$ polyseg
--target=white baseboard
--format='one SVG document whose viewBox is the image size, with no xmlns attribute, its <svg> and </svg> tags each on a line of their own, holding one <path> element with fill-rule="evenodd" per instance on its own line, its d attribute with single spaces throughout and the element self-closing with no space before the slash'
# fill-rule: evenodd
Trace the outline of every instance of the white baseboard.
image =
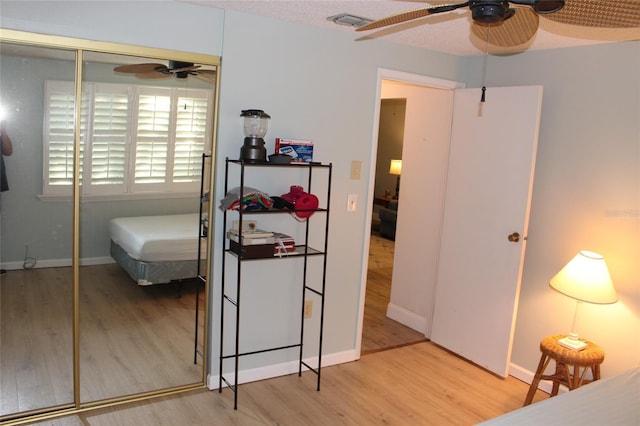
<svg viewBox="0 0 640 426">
<path fill-rule="evenodd" d="M 535 373 L 518 365 L 511 363 L 509 370 L 509 375 L 526 383 L 531 384 L 533 380 Z M 550 394 L 552 390 L 552 381 L 543 380 L 538 384 L 538 389 Z M 560 386 L 558 394 L 561 394 L 569 390 L 564 386 Z"/>
<path fill-rule="evenodd" d="M 36 264 L 34 268 L 66 267 L 73 265 L 71 259 L 36 259 Z M 80 266 L 87 266 L 105 264 L 114 263 L 115 261 L 110 257 L 95 257 L 93 258 L 84 258 L 80 260 Z M 22 261 L 6 262 L 2 264 L 2 269 L 13 270 L 17 270 L 24 269 L 24 262 Z"/>
<path fill-rule="evenodd" d="M 414 330 L 426 335 L 426 330 L 425 330 L 427 321 L 426 318 L 399 306 L 391 303 L 387 304 L 387 310 L 386 314 L 388 318 L 392 319 Z"/>
<path fill-rule="evenodd" d="M 298 371 L 298 360 L 289 362 L 262 367 L 239 371 L 238 383 L 240 384 L 282 376 L 297 373 Z M 353 361 L 359 359 L 358 355 L 355 350 L 350 350 L 338 353 L 324 355 L 322 358 L 322 368 Z M 219 374 L 209 374 L 207 377 L 207 387 L 211 390 L 218 389 L 219 379 Z M 303 360 L 309 365 L 313 366 L 317 365 L 317 357 Z M 224 375 L 228 381 L 234 382 L 234 374 L 231 372 Z M 307 369 L 303 367 L 303 373 Z"/>
</svg>

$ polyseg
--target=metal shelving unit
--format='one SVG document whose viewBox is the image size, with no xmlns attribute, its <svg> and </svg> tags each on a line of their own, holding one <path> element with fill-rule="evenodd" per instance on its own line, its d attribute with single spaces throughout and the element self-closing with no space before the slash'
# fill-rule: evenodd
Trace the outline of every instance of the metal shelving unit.
<svg viewBox="0 0 640 426">
<path fill-rule="evenodd" d="M 207 161 L 211 161 L 212 155 L 203 153 L 202 155 L 199 209 L 199 220 L 197 264 L 197 276 L 198 284 L 196 287 L 195 303 L 194 336 L 194 364 L 197 364 L 197 356 L 204 357 L 203 351 L 198 350 L 198 345 L 199 335 L 198 337 L 199 314 L 200 284 L 206 285 L 206 265 L 203 265 L 201 253 L 202 251 L 202 244 L 207 242 L 208 236 L 208 230 L 209 224 L 203 218 L 208 210 L 208 204 L 210 201 L 210 189 L 206 187 L 205 182 Z"/>
<path fill-rule="evenodd" d="M 298 375 L 301 376 L 303 369 L 311 371 L 317 375 L 317 390 L 320 390 L 323 331 L 324 318 L 329 216 L 332 164 L 322 164 L 318 163 L 281 165 L 248 163 L 238 160 L 227 159 L 225 169 L 225 194 L 229 192 L 230 169 L 235 168 L 240 180 L 239 194 L 244 194 L 245 182 L 245 175 L 247 168 L 264 168 L 275 173 L 279 168 L 305 170 L 308 178 L 306 190 L 312 194 L 312 182 L 317 178 L 314 174 L 320 169 L 326 170 L 326 206 L 315 209 L 314 214 L 299 225 L 304 227 L 304 240 L 296 246 L 294 251 L 283 257 L 275 256 L 271 258 L 245 258 L 238 253 L 242 252 L 242 236 L 238 239 L 240 248 L 239 252 L 231 251 L 227 237 L 223 235 L 223 247 L 221 272 L 220 339 L 219 374 L 219 392 L 223 391 L 223 383 L 234 392 L 234 409 L 237 409 L 238 399 L 238 375 L 240 358 L 273 351 L 297 348 L 299 352 L 298 361 Z M 240 321 L 242 286 L 242 268 L 244 263 L 262 260 L 285 262 L 293 258 L 302 258 L 303 277 L 302 288 L 302 297 L 300 305 L 300 329 L 299 340 L 287 345 L 266 348 L 243 352 L 240 346 Z M 320 298 L 319 339 L 318 344 L 318 359 L 317 366 L 313 367 L 303 360 L 305 328 L 304 305 L 308 293 L 312 293 Z M 241 210 L 225 210 L 223 217 L 223 229 L 228 229 L 228 217 L 233 214 L 237 216 L 239 223 L 239 229 L 242 229 L 243 218 L 248 215 L 257 216 L 267 214 L 289 214 L 288 210 L 272 209 L 253 211 L 245 211 Z M 310 224 L 310 220 L 324 220 L 323 247 L 314 249 L 308 245 Z M 320 288 L 313 288 L 309 283 L 308 259 L 315 256 L 322 256 L 322 274 Z M 231 327 L 234 334 L 234 347 L 226 353 L 224 345 L 225 328 L 229 327 L 224 321 L 226 308 L 235 309 L 235 324 Z M 227 281 L 227 264 L 234 261 L 237 269 L 234 289 Z M 233 379 L 226 379 L 223 368 L 225 361 L 233 361 Z"/>
</svg>

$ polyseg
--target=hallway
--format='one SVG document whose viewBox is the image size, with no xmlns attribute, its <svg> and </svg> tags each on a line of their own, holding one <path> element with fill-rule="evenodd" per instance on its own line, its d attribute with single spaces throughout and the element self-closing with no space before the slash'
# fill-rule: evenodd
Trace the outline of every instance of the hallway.
<svg viewBox="0 0 640 426">
<path fill-rule="evenodd" d="M 381 237 L 374 231 L 371 235 L 368 269 L 362 343 L 362 355 L 425 341 L 425 336 L 418 332 L 387 317 L 386 312 L 390 298 L 395 242 Z"/>
</svg>

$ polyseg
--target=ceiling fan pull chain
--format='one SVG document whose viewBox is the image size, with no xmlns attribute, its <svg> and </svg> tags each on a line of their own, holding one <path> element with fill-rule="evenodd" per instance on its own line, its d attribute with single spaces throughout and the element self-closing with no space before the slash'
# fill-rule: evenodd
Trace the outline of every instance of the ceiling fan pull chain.
<svg viewBox="0 0 640 426">
<path fill-rule="evenodd" d="M 487 25 L 487 36 L 485 54 L 483 62 L 482 81 L 482 93 L 480 102 L 484 104 L 486 97 L 486 89 L 485 85 L 486 75 L 487 62 L 489 46 L 489 39 L 491 24 Z"/>
</svg>

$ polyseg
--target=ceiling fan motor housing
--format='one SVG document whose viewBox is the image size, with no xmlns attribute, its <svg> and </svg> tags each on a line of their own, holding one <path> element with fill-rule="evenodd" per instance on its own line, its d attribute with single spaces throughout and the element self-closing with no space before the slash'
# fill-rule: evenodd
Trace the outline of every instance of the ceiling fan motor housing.
<svg viewBox="0 0 640 426">
<path fill-rule="evenodd" d="M 166 70 L 161 72 L 173 73 L 175 77 L 179 79 L 184 79 L 188 77 L 189 73 L 189 68 L 194 66 L 194 64 L 189 62 L 178 61 L 170 60 L 169 62 L 169 66 Z"/>
<path fill-rule="evenodd" d="M 490 24 L 502 22 L 505 19 L 510 16 L 508 12 L 510 9 L 508 0 L 471 0 L 469 3 L 469 7 L 472 12 L 472 17 L 473 21 L 483 24 Z"/>
</svg>

